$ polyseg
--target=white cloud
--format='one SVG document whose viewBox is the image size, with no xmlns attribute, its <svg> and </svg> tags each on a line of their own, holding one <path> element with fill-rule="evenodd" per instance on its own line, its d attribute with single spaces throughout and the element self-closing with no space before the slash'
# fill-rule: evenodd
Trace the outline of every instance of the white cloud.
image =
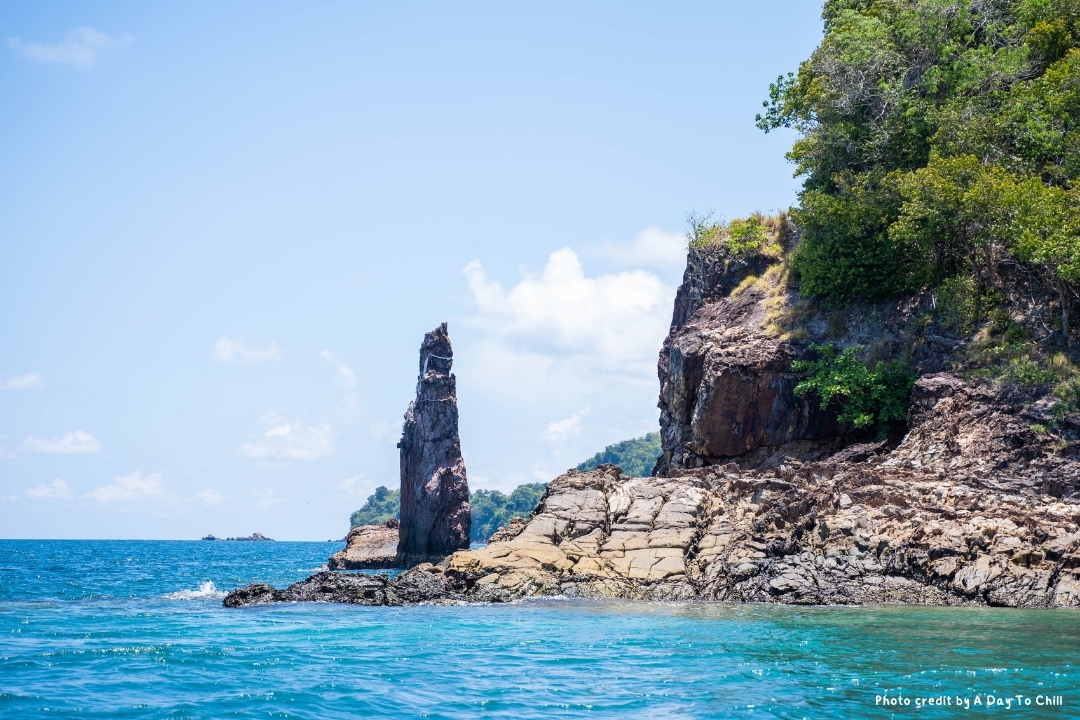
<svg viewBox="0 0 1080 720">
<path fill-rule="evenodd" d="M 57 438 L 38 438 L 30 435 L 22 444 L 23 451 L 62 454 L 73 454 L 92 453 L 100 451 L 102 447 L 100 441 L 91 434 L 82 430 L 75 430 Z"/>
<path fill-rule="evenodd" d="M 378 440 L 384 440 L 400 430 L 402 424 L 386 420 L 371 422 L 370 429 L 373 436 Z"/>
<path fill-rule="evenodd" d="M 144 478 L 139 470 L 128 475 L 115 478 L 114 483 L 100 487 L 82 496 L 102 504 L 117 503 L 127 503 L 139 500 L 162 497 L 166 493 L 161 473 L 153 473 Z"/>
<path fill-rule="evenodd" d="M 354 371 L 346 365 L 342 364 L 337 369 L 339 380 L 343 387 L 350 389 L 354 389 L 356 386 L 356 380 Z"/>
<path fill-rule="evenodd" d="M 71 500 L 75 497 L 69 486 L 62 479 L 56 479 L 48 483 L 44 483 L 35 488 L 27 489 L 25 492 L 26 497 L 33 499 L 52 500 Z"/>
<path fill-rule="evenodd" d="M 55 44 L 35 42 L 27 42 L 17 37 L 9 38 L 9 45 L 15 53 L 24 58 L 41 62 L 62 64 L 80 67 L 90 67 L 95 64 L 100 53 L 106 50 L 131 43 L 133 38 L 127 35 L 110 37 L 91 27 L 83 26 L 69 32 L 65 39 Z"/>
<path fill-rule="evenodd" d="M 356 388 L 356 379 L 355 374 L 351 367 L 343 363 L 327 348 L 320 353 L 320 357 L 328 361 L 337 365 L 337 379 L 339 384 L 345 388 L 351 390 Z"/>
<path fill-rule="evenodd" d="M 589 414 L 591 408 L 587 407 L 579 411 L 572 414 L 568 417 L 563 419 L 551 421 L 543 433 L 543 437 L 550 442 L 561 442 L 571 437 L 578 436 L 582 433 L 582 419 Z"/>
<path fill-rule="evenodd" d="M 232 338 L 228 336 L 222 336 L 209 351 L 210 357 L 217 361 L 227 363 L 260 364 L 280 360 L 281 354 L 275 340 L 264 347 L 246 345 L 244 338 Z"/>
<path fill-rule="evenodd" d="M 687 251 L 687 240 L 684 234 L 668 232 L 654 226 L 641 231 L 629 245 L 608 240 L 585 250 L 586 255 L 606 258 L 617 262 L 621 265 L 638 266 L 651 266 L 680 269 L 685 266 Z"/>
<path fill-rule="evenodd" d="M 551 254 L 542 274 L 528 274 L 507 292 L 498 281 L 489 281 L 480 261 L 470 262 L 463 271 L 481 314 L 473 322 L 486 328 L 516 353 L 531 352 L 544 356 L 577 355 L 589 363 L 620 374 L 650 374 L 669 324 L 674 288 L 665 286 L 655 275 L 640 269 L 588 278 L 575 252 L 567 247 Z"/>
<path fill-rule="evenodd" d="M 274 490 L 260 490 L 255 493 L 256 497 L 255 504 L 259 509 L 266 509 L 275 505 L 283 503 L 283 499 L 277 496 Z"/>
<path fill-rule="evenodd" d="M 37 389 L 45 386 L 41 373 L 34 372 L 21 375 L 4 377 L 0 375 L 0 390 L 16 390 Z"/>
<path fill-rule="evenodd" d="M 310 425 L 289 422 L 271 410 L 260 417 L 259 422 L 270 427 L 256 440 L 240 446 L 237 450 L 242 456 L 257 460 L 271 461 L 278 460 L 317 460 L 333 451 L 334 440 L 331 426 L 325 423 Z"/>
<path fill-rule="evenodd" d="M 351 495 L 361 495 L 367 491 L 367 484 L 362 482 L 365 477 L 364 475 L 358 475 L 353 477 L 347 478 L 338 485 L 337 488 Z"/>
<path fill-rule="evenodd" d="M 215 490 L 211 489 L 206 489 L 196 494 L 196 498 L 203 503 L 207 505 L 215 505 L 223 501 L 223 496 Z"/>
<path fill-rule="evenodd" d="M 588 273 L 573 248 L 563 248 L 552 253 L 540 273 L 525 273 L 513 283 L 504 284 L 489 276 L 480 261 L 471 262 L 462 272 L 476 304 L 476 311 L 464 321 L 471 331 L 456 349 L 459 397 L 477 397 L 485 412 L 503 418 L 498 425 L 468 446 L 476 448 L 469 470 L 493 478 L 497 486 L 524 467 L 519 483 L 547 479 L 595 453 L 614 438 L 633 438 L 655 421 L 657 389 L 656 366 L 658 353 L 669 328 L 676 287 L 660 279 L 673 273 L 631 267 Z M 675 236 L 657 239 L 656 234 L 646 230 L 636 241 L 640 260 L 674 262 Z M 512 463 L 497 464 L 488 458 L 499 457 L 501 446 L 531 435 L 541 442 L 522 445 Z M 466 407 L 461 415 L 463 436 L 472 424 Z M 583 409 L 567 417 L 572 409 L 592 408 L 587 417 Z"/>
</svg>

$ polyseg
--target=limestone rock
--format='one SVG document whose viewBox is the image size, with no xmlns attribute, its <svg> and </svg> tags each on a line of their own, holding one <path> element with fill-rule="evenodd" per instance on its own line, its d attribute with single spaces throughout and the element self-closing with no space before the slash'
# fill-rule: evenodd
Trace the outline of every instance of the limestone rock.
<svg viewBox="0 0 1080 720">
<path fill-rule="evenodd" d="M 415 400 L 408 405 L 400 443 L 400 523 L 397 559 L 398 565 L 411 565 L 428 558 L 442 558 L 456 550 L 470 547 L 471 511 L 465 466 L 461 455 L 455 377 L 451 372 L 453 355 L 446 324 L 444 324 L 426 334 L 420 350 L 420 372 Z"/>
<path fill-rule="evenodd" d="M 382 525 L 373 525 L 359 526 L 351 529 L 346 539 L 347 547 L 331 556 L 328 561 L 328 567 L 332 570 L 378 569 L 395 567 L 397 548 L 399 537 L 399 523 L 397 519 L 392 519 Z"/>
</svg>

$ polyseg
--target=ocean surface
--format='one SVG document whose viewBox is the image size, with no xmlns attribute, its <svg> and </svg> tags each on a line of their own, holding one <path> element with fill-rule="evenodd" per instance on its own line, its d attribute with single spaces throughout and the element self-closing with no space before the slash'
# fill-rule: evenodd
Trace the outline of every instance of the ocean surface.
<svg viewBox="0 0 1080 720">
<path fill-rule="evenodd" d="M 548 600 L 484 606 L 381 608 L 302 604 L 231 610 L 221 607 L 223 591 L 257 580 L 283 586 L 318 570 L 341 543 L 272 543 L 125 541 L 0 541 L 0 717 L 187 718 L 473 718 L 677 718 L 1080 717 L 1080 612 L 908 607 L 809 608 L 721 604 L 673 604 Z"/>
</svg>

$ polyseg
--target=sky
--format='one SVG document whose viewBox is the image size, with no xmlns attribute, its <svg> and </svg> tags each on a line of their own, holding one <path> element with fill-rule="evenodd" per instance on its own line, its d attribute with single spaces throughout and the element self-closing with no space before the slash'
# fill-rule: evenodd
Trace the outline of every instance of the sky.
<svg viewBox="0 0 1080 720">
<path fill-rule="evenodd" d="M 798 67 L 822 37 L 818 4 L 793 0 L 762 0 L 755 3 L 479 3 L 65 2 L 0 4 L 0 287 L 0 538 L 192 538 L 263 533 L 276 539 L 321 540 L 344 537 L 350 515 L 378 485 L 397 487 L 401 418 L 415 390 L 422 334 L 447 321 L 455 355 L 462 448 L 471 487 L 508 491 L 519 484 L 549 480 L 610 444 L 658 429 L 656 361 L 685 263 L 685 217 L 691 211 L 730 219 L 791 206 L 799 183 L 784 155 L 794 139 L 790 131 L 763 133 L 753 125 L 771 80 Z"/>
</svg>

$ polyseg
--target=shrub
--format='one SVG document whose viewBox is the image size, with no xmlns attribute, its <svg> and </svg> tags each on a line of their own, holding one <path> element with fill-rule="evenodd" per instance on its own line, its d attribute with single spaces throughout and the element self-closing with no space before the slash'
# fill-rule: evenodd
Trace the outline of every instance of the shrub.
<svg viewBox="0 0 1080 720">
<path fill-rule="evenodd" d="M 714 221 L 712 212 L 702 215 L 692 211 L 685 216 L 689 227 L 686 235 L 688 243 L 688 248 L 703 248 L 718 241 L 724 228 L 723 220 Z"/>
<path fill-rule="evenodd" d="M 761 249 L 769 240 L 768 234 L 760 216 L 755 215 L 745 219 L 737 219 L 731 222 L 727 229 L 727 246 L 734 255 L 743 255 Z"/>
<path fill-rule="evenodd" d="M 857 428 L 876 427 L 878 439 L 884 439 L 892 423 L 906 420 L 910 392 L 915 379 L 906 363 L 896 359 L 879 363 L 872 371 L 858 357 L 861 346 L 850 346 L 837 355 L 835 346 L 811 344 L 810 349 L 818 359 L 794 361 L 792 371 L 809 373 L 808 377 L 799 382 L 794 390 L 796 397 L 814 393 L 819 399 L 821 409 L 826 409 L 836 399 L 842 408 L 837 420 L 851 423 Z"/>
<path fill-rule="evenodd" d="M 978 291 L 975 281 L 970 277 L 958 276 L 944 280 L 939 288 L 936 301 L 936 311 L 943 324 L 952 331 L 960 335 L 967 335 L 972 332 L 978 319 L 976 315 L 977 307 L 976 298 Z"/>
</svg>

